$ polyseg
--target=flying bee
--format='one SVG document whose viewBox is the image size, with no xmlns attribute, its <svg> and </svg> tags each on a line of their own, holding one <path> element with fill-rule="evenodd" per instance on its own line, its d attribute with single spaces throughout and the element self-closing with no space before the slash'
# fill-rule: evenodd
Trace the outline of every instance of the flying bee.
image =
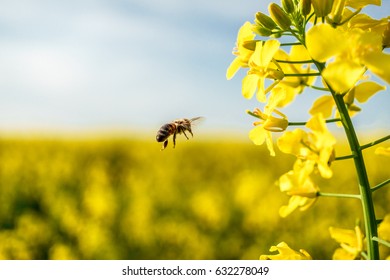
<svg viewBox="0 0 390 280">
<path fill-rule="evenodd" d="M 187 139 L 189 139 L 185 132 L 188 131 L 191 135 L 193 137 L 191 126 L 193 122 L 202 119 L 202 117 L 194 117 L 196 118 L 186 119 L 179 119 L 163 125 L 158 131 L 156 137 L 157 142 L 164 142 L 162 147 L 161 150 L 163 150 L 167 147 L 168 143 L 168 139 L 172 134 L 173 136 L 173 148 L 175 148 L 176 140 L 176 135 L 179 134 L 183 133 Z"/>
</svg>

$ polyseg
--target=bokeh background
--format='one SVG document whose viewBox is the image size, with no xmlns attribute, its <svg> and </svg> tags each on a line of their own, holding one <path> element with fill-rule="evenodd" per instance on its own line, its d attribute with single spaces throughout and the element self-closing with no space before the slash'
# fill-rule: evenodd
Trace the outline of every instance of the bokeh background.
<svg viewBox="0 0 390 280">
<path fill-rule="evenodd" d="M 256 259 L 267 252 L 270 246 L 285 240 L 293 249 L 305 248 L 316 259 L 329 259 L 337 245 L 329 236 L 328 226 L 352 228 L 361 216 L 359 201 L 322 198 L 308 212 L 297 212 L 285 219 L 279 218 L 278 209 L 288 201 L 288 197 L 280 193 L 276 182 L 279 176 L 291 169 L 294 158 L 280 153 L 273 159 L 263 147 L 254 146 L 247 138 L 253 119 L 244 112 L 260 105 L 254 100 L 245 100 L 240 93 L 242 73 L 231 81 L 226 81 L 225 71 L 233 57 L 231 53 L 239 27 L 247 20 L 252 21 L 256 11 L 266 11 L 270 1 L 191 1 L 116 1 L 100 0 L 96 1 L 0 0 L 0 258 L 7 259 Z M 388 133 L 390 114 L 384 104 L 389 104 L 389 90 L 379 93 L 363 106 L 363 111 L 353 119 L 364 144 Z M 154 136 L 161 125 L 175 118 L 204 116 L 205 120 L 194 128 L 194 138 L 189 141 L 179 135 L 174 151 L 171 145 L 162 153 Z M 356 193 L 356 180 L 352 162 L 334 162 L 335 176 L 330 180 L 317 179 L 322 191 Z M 376 155 L 370 149 L 365 152 L 371 185 L 376 185 L 389 177 L 389 158 Z M 318 94 L 306 90 L 292 106 L 283 110 L 292 121 L 307 120 L 307 111 Z M 379 219 L 389 212 L 390 192 L 385 188 L 374 194 Z M 390 1 L 384 1 L 383 6 L 366 9 L 374 18 L 388 16 Z M 340 137 L 337 155 L 348 154 L 345 144 Z M 330 126 L 339 136 L 343 133 L 335 126 Z"/>
</svg>

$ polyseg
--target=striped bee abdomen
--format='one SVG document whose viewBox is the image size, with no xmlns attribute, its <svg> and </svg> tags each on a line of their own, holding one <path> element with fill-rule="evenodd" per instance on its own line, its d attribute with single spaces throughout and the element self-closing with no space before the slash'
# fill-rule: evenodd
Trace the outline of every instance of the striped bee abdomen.
<svg viewBox="0 0 390 280">
<path fill-rule="evenodd" d="M 161 142 L 165 141 L 168 137 L 174 133 L 176 129 L 176 125 L 173 123 L 168 123 L 164 125 L 158 130 L 156 137 L 157 142 Z"/>
</svg>

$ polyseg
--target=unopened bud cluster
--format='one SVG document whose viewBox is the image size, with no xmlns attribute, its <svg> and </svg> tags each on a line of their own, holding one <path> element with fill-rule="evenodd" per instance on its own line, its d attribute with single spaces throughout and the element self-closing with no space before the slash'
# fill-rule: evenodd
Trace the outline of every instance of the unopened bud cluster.
<svg viewBox="0 0 390 280">
<path fill-rule="evenodd" d="M 311 0 L 302 0 L 298 1 L 292 0 L 281 0 L 281 6 L 275 3 L 271 3 L 268 7 L 269 16 L 261 12 L 256 13 L 255 20 L 255 24 L 252 30 L 259 35 L 268 37 L 271 36 L 276 37 L 280 37 L 283 32 L 291 30 L 292 26 L 296 26 L 297 24 L 301 23 L 304 18 L 310 13 L 311 9 Z"/>
</svg>

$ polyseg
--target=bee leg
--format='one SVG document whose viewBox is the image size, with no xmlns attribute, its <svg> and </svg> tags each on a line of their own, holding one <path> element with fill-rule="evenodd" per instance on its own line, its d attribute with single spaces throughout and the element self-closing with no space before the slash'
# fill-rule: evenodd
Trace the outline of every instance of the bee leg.
<svg viewBox="0 0 390 280">
<path fill-rule="evenodd" d="M 176 140 L 176 134 L 178 133 L 174 132 L 173 137 L 173 148 L 175 148 Z"/>
<path fill-rule="evenodd" d="M 182 131 L 185 136 L 187 139 L 188 140 L 189 139 L 184 130 Z M 192 134 L 192 133 L 191 132 L 191 134 Z"/>
<path fill-rule="evenodd" d="M 165 140 L 161 149 L 161 151 L 165 149 L 166 148 L 168 144 L 168 140 L 166 140 L 166 142 Z"/>
</svg>

